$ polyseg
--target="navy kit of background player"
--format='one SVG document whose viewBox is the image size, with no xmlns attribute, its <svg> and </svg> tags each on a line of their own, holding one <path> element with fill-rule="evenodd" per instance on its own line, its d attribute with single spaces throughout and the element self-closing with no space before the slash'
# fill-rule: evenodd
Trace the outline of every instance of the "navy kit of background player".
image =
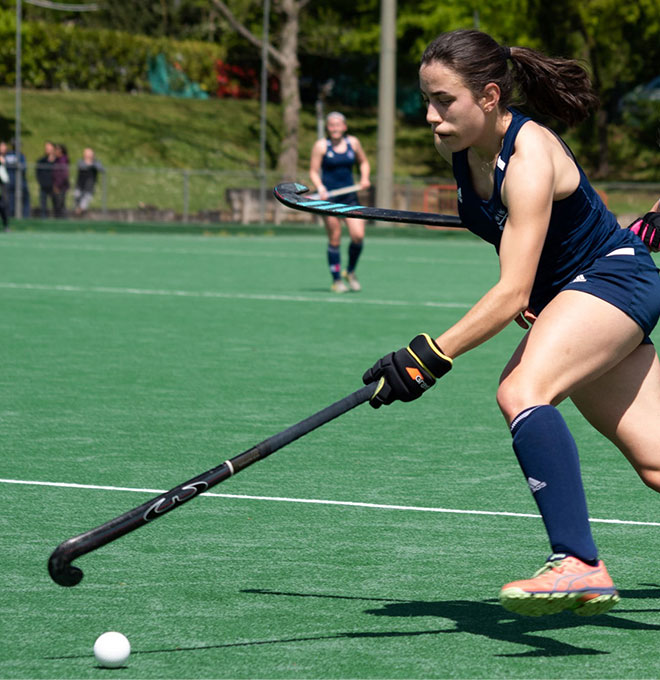
<svg viewBox="0 0 660 680">
<path fill-rule="evenodd" d="M 347 134 L 347 125 L 344 115 L 336 111 L 328 114 L 326 118 L 327 138 L 317 140 L 312 149 L 310 165 L 310 177 L 321 199 L 327 199 L 328 192 L 354 185 L 353 168 L 357 163 L 360 175 L 359 185 L 362 190 L 370 187 L 370 165 L 360 142 L 357 137 Z M 363 246 L 365 230 L 364 221 L 356 218 L 345 218 L 350 238 L 347 268 L 342 277 L 340 248 L 341 238 L 341 221 L 339 217 L 325 216 L 324 221 L 328 237 L 327 257 L 332 279 L 331 290 L 337 293 L 343 293 L 349 290 L 359 291 L 361 287 L 355 275 L 355 271 Z M 353 192 L 337 196 L 336 202 L 349 205 L 359 205 L 357 194 Z"/>
<path fill-rule="evenodd" d="M 26 170 L 27 164 L 25 155 L 21 152 L 20 157 L 16 152 L 14 142 L 12 142 L 12 148 L 6 153 L 5 158 L 6 168 L 8 172 L 9 180 L 8 188 L 9 194 L 9 213 L 12 217 L 16 215 L 15 196 L 16 198 L 16 182 L 21 180 L 21 195 L 22 217 L 30 217 L 30 194 L 26 174 Z"/>
</svg>

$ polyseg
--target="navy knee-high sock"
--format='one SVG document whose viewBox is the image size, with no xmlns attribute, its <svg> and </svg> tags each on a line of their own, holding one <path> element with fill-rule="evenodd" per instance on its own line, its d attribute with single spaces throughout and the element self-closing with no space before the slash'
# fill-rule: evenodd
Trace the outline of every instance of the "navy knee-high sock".
<svg viewBox="0 0 660 680">
<path fill-rule="evenodd" d="M 348 250 L 348 265 L 347 270 L 350 274 L 355 271 L 357 264 L 359 258 L 363 248 L 363 242 L 358 243 L 351 241 Z"/>
<path fill-rule="evenodd" d="M 553 552 L 573 555 L 586 562 L 594 562 L 597 558 L 597 550 L 591 534 L 585 496 L 581 478 L 579 459 L 576 444 L 563 418 L 557 409 L 549 405 L 541 405 L 524 410 L 512 422 L 513 447 L 528 484 L 543 518 Z"/>
<path fill-rule="evenodd" d="M 339 280 L 341 276 L 341 266 L 340 262 L 341 258 L 340 253 L 340 248 L 337 246 L 328 245 L 327 252 L 327 256 L 330 272 L 333 280 Z"/>
</svg>

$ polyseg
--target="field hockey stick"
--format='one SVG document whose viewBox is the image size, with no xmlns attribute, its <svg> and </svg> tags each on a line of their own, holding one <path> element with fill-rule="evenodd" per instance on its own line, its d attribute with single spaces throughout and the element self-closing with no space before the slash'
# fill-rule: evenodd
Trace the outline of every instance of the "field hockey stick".
<svg viewBox="0 0 660 680">
<path fill-rule="evenodd" d="M 273 190 L 274 197 L 287 207 L 316 214 L 340 217 L 351 217 L 370 220 L 425 225 L 431 227 L 442 227 L 463 228 L 464 226 L 458 216 L 399 210 L 375 208 L 364 206 L 351 206 L 326 200 L 312 199 L 308 196 L 302 196 L 310 190 L 304 185 L 298 183 L 288 182 L 279 184 Z"/>
<path fill-rule="evenodd" d="M 359 191 L 361 188 L 361 184 L 353 184 L 353 185 L 332 190 L 326 193 L 328 198 L 332 197 L 339 196 Z M 306 198 L 313 199 L 319 199 L 320 197 L 319 193 L 317 192 L 311 194 Z"/>
<path fill-rule="evenodd" d="M 138 528 L 151 522 L 256 462 L 270 455 L 290 443 L 338 417 L 370 399 L 376 389 L 371 383 L 305 419 L 217 466 L 117 517 L 91 530 L 62 542 L 52 553 L 49 559 L 48 568 L 51 577 L 57 584 L 68 587 L 77 585 L 83 577 L 83 570 L 71 564 L 74 559 L 99 548 Z"/>
</svg>

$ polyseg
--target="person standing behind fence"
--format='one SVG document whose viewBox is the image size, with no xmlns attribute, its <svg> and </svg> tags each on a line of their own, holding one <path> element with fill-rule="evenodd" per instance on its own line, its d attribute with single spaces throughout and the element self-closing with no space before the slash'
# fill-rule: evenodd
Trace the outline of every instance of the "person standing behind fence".
<svg viewBox="0 0 660 680">
<path fill-rule="evenodd" d="M 69 161 L 66 146 L 62 144 L 55 144 L 55 154 L 56 158 L 53 169 L 53 193 L 55 212 L 55 218 L 66 218 L 66 196 L 67 192 L 70 187 L 69 176 Z"/>
<path fill-rule="evenodd" d="M 6 162 L 7 146 L 6 142 L 0 142 L 0 219 L 2 223 L 4 231 L 9 231 L 7 214 L 9 203 L 9 175 L 6 166 Z"/>
<path fill-rule="evenodd" d="M 40 214 L 42 218 L 48 218 L 48 201 L 50 198 L 53 208 L 53 213 L 55 213 L 55 202 L 53 190 L 53 176 L 54 166 L 56 159 L 54 143 L 47 141 L 44 144 L 44 155 L 38 159 L 36 167 L 36 178 L 39 185 L 40 193 Z"/>
<path fill-rule="evenodd" d="M 22 217 L 30 217 L 30 197 L 29 188 L 27 183 L 26 170 L 27 165 L 25 155 L 21 152 L 20 159 L 15 150 L 15 143 L 12 141 L 12 149 L 7 152 L 6 157 L 6 166 L 9 177 L 9 184 L 8 188 L 9 194 L 9 213 L 11 217 L 16 215 L 15 205 L 17 174 L 20 165 L 21 197 Z"/>
<path fill-rule="evenodd" d="M 2 229 L 5 231 L 9 231 L 9 221 L 7 218 L 7 208 L 9 205 L 9 174 L 7 171 L 7 144 L 4 142 L 0 142 L 0 220 L 2 220 Z"/>
<path fill-rule="evenodd" d="M 360 188 L 367 189 L 370 185 L 370 164 L 358 138 L 347 134 L 346 116 L 336 111 L 328 114 L 326 118 L 327 138 L 317 140 L 311 150 L 310 177 L 321 199 L 326 199 L 329 191 L 354 185 L 353 167 L 357 162 L 360 173 Z M 365 230 L 364 221 L 356 218 L 344 218 L 349 232 L 350 239 L 347 268 L 343 275 L 347 282 L 342 281 L 340 248 L 341 236 L 341 219 L 333 216 L 325 216 L 324 221 L 328 237 L 327 257 L 332 279 L 331 291 L 339 293 L 362 290 L 355 271 L 363 246 Z M 337 202 L 349 205 L 359 205 L 357 194 L 353 192 L 338 196 Z"/>
<path fill-rule="evenodd" d="M 77 166 L 77 176 L 74 194 L 75 214 L 79 216 L 84 214 L 88 211 L 95 189 L 99 173 L 106 171 L 101 162 L 96 159 L 93 149 L 88 147 L 84 149 L 82 159 L 79 160 Z"/>
</svg>

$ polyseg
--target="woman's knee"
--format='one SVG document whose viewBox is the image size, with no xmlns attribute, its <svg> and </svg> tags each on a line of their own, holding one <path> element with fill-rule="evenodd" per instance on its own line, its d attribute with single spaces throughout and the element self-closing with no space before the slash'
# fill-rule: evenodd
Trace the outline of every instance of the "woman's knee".
<svg viewBox="0 0 660 680">
<path fill-rule="evenodd" d="M 529 407 L 536 406 L 550 402 L 546 396 L 539 393 L 533 384 L 526 380 L 518 380 L 512 373 L 501 380 L 496 395 L 496 401 L 501 411 L 508 423 L 512 422 L 516 416 Z"/>
<path fill-rule="evenodd" d="M 518 401 L 515 390 L 509 381 L 505 380 L 500 384 L 496 393 L 496 401 L 503 415 L 509 424 L 521 410 L 518 406 Z"/>
<path fill-rule="evenodd" d="M 350 238 L 353 243 L 360 244 L 364 241 L 365 233 L 365 229 L 363 220 L 355 220 L 347 219 L 346 221 L 349 234 Z"/>
</svg>

